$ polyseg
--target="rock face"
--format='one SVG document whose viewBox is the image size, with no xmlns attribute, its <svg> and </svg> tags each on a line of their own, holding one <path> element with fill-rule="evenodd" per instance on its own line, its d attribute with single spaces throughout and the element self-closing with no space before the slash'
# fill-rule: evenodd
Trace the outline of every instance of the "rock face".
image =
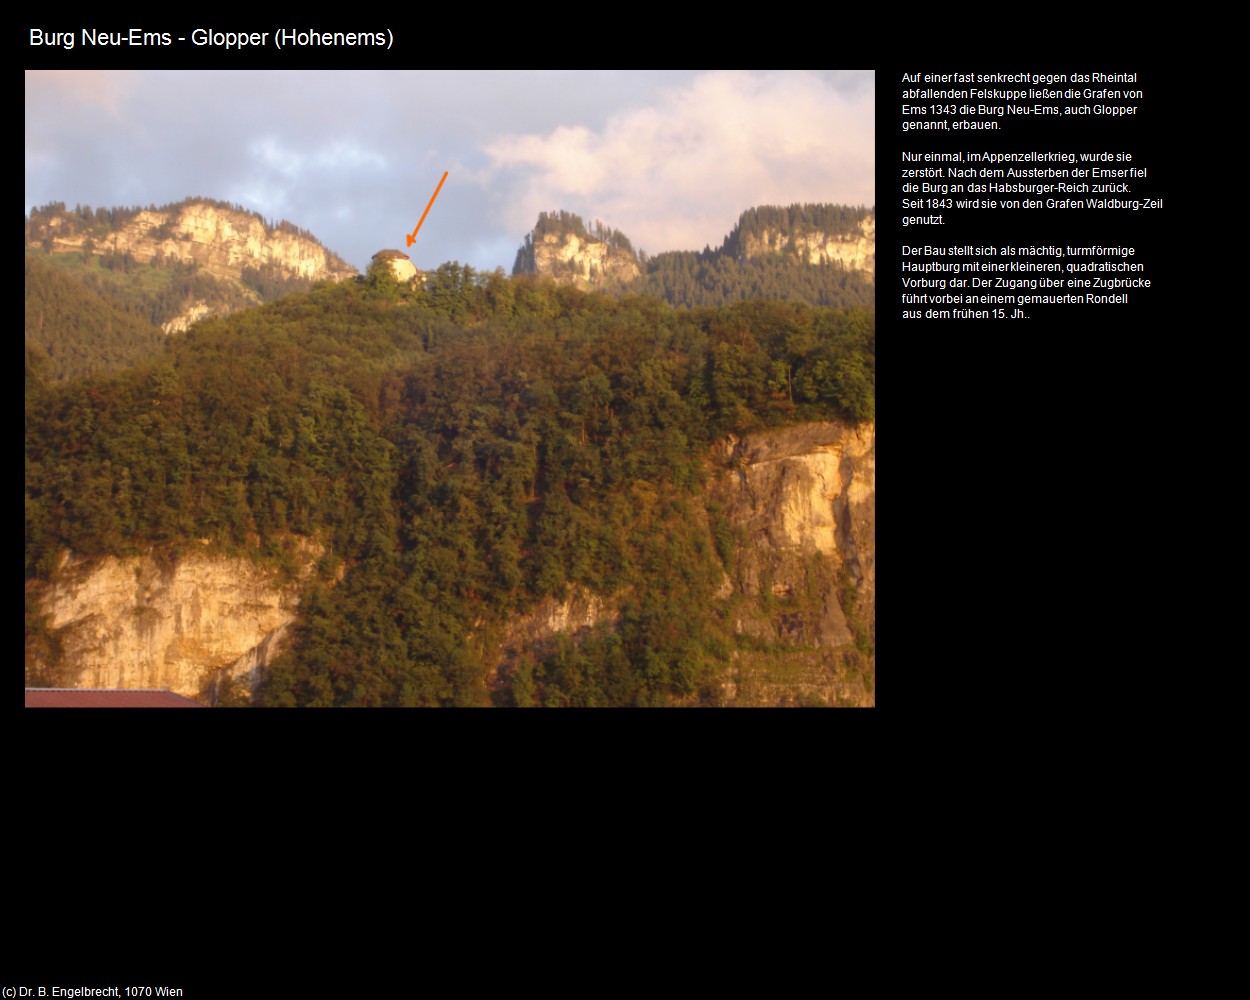
<svg viewBox="0 0 1250 1000">
<path fill-rule="evenodd" d="M 301 588 L 300 580 L 283 584 L 276 575 L 244 559 L 195 555 L 181 559 L 171 566 L 161 565 L 149 557 L 109 558 L 87 566 L 68 557 L 41 605 L 62 648 L 62 661 L 71 675 L 65 685 L 83 688 L 166 688 L 184 695 L 208 700 L 215 679 L 223 671 L 253 687 L 261 671 L 279 650 L 283 634 L 295 615 Z M 301 547 L 305 577 L 320 554 L 320 547 L 309 541 Z"/>
<path fill-rule="evenodd" d="M 183 333 L 197 322 L 211 314 L 211 307 L 205 302 L 201 300 L 194 301 L 176 317 L 160 325 L 162 330 L 165 334 Z"/>
<path fill-rule="evenodd" d="M 733 543 L 723 585 L 714 599 L 732 610 L 734 629 L 759 647 L 736 650 L 724 684 L 722 704 L 747 706 L 791 704 L 866 706 L 875 705 L 875 427 L 826 422 L 731 437 L 718 446 L 704 496 L 710 528 L 725 527 Z M 247 560 L 203 555 L 162 567 L 149 557 L 64 565 L 42 603 L 73 676 L 67 687 L 158 687 L 210 701 L 215 679 L 225 674 L 252 687 L 280 649 L 299 602 L 301 581 L 286 583 Z M 619 595 L 599 595 L 575 589 L 563 601 L 547 598 L 493 639 L 501 676 L 524 650 L 541 651 L 558 634 L 576 638 L 598 625 L 611 625 L 619 615 Z M 308 541 L 301 551 L 305 578 L 322 551 Z"/>
<path fill-rule="evenodd" d="M 528 266 L 519 266 L 514 273 L 534 273 L 560 282 L 586 288 L 611 283 L 624 283 L 636 279 L 641 272 L 633 255 L 627 251 L 587 237 L 581 237 L 573 233 L 545 233 L 533 242 Z"/>
<path fill-rule="evenodd" d="M 792 249 L 804 262 L 815 265 L 825 263 L 840 263 L 849 270 L 859 270 L 875 275 L 875 216 L 860 220 L 857 233 L 844 236 L 837 236 L 818 231 L 809 231 L 792 234 L 776 230 L 767 230 L 763 234 L 744 236 L 740 252 L 744 260 Z"/>
<path fill-rule="evenodd" d="M 87 250 L 99 254 L 128 254 L 140 264 L 161 260 L 198 264 L 204 271 L 218 278 L 239 279 L 244 267 L 274 266 L 291 275 L 314 281 L 325 279 L 341 280 L 358 272 L 311 238 L 289 226 L 267 227 L 259 216 L 195 200 L 160 210 L 139 211 L 106 235 L 97 236 L 68 215 L 42 220 L 37 234 L 28 230 L 27 245 L 41 246 L 53 253 Z"/>
<path fill-rule="evenodd" d="M 516 664 L 519 657 L 527 653 L 540 655 L 548 650 L 553 639 L 562 634 L 578 640 L 596 626 L 615 623 L 620 616 L 616 601 L 591 592 L 581 587 L 571 587 L 562 601 L 551 597 L 543 598 L 530 612 L 514 617 L 503 632 L 487 640 L 494 666 L 487 684 L 493 690 L 499 687 Z"/>
<path fill-rule="evenodd" d="M 792 596 L 805 592 L 817 601 L 818 616 L 808 622 L 796 622 L 813 645 L 839 645 L 853 639 L 843 604 L 849 608 L 850 616 L 871 625 L 875 616 L 875 428 L 869 424 L 856 429 L 835 423 L 816 423 L 729 440 L 723 446 L 731 467 L 710 489 L 742 540 L 734 569 L 735 584 L 742 593 L 757 598 Z M 826 575 L 834 586 L 811 586 Z M 847 592 L 854 600 L 839 600 L 839 591 Z"/>
<path fill-rule="evenodd" d="M 721 445 L 725 469 L 708 486 L 709 507 L 730 527 L 736 543 L 728 571 L 735 630 L 759 643 L 735 651 L 724 685 L 724 704 L 744 706 L 800 705 L 865 707 L 875 705 L 875 429 L 871 424 L 854 428 L 838 423 L 815 423 L 728 439 Z"/>
<path fill-rule="evenodd" d="M 855 429 L 839 423 L 814 423 L 724 440 L 714 461 L 721 471 L 710 478 L 705 495 L 710 523 L 719 519 L 734 538 L 733 555 L 726 566 L 725 580 L 715 598 L 734 608 L 734 630 L 757 641 L 762 651 L 738 650 L 724 683 L 723 704 L 745 706 L 796 704 L 866 706 L 875 704 L 875 428 L 868 424 Z M 499 643 L 496 685 L 524 649 L 542 652 L 561 632 L 576 641 L 588 629 L 617 620 L 617 600 L 575 589 L 562 602 L 548 598 L 527 615 L 517 616 Z"/>
</svg>

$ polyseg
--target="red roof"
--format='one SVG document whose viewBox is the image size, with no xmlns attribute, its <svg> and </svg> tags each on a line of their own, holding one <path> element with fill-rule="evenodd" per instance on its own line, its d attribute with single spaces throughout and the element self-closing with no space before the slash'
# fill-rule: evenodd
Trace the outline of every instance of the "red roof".
<svg viewBox="0 0 1250 1000">
<path fill-rule="evenodd" d="M 149 689 L 122 690 L 118 689 L 56 689 L 26 688 L 25 693 L 25 708 L 200 708 L 204 706 L 193 700 L 167 690 Z"/>
</svg>

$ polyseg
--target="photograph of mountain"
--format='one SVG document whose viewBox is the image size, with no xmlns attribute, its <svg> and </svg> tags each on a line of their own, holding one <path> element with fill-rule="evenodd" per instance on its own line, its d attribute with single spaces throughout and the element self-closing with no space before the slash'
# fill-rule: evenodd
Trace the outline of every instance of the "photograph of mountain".
<svg viewBox="0 0 1250 1000">
<path fill-rule="evenodd" d="M 25 683 L 28 705 L 73 705 L 74 691 L 160 691 L 211 707 L 875 707 L 875 74 L 871 71 L 26 71 L 25 336 Z"/>
</svg>

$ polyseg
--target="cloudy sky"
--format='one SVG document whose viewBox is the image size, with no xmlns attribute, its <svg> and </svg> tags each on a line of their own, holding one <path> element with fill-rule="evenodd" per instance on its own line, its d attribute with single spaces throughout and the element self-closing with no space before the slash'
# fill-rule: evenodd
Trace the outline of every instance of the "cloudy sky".
<svg viewBox="0 0 1250 1000">
<path fill-rule="evenodd" d="M 648 253 L 719 245 L 742 211 L 754 205 L 823 202 L 873 205 L 875 76 L 872 71 L 504 71 L 427 72 L 27 71 L 25 78 L 25 209 L 54 201 L 101 206 L 163 204 L 195 195 L 227 200 L 301 226 L 362 271 L 377 249 L 404 247 L 444 170 L 450 174 L 409 253 L 419 268 L 457 259 L 480 269 L 511 268 L 518 247 L 542 210 L 566 209 L 617 228 Z"/>
</svg>

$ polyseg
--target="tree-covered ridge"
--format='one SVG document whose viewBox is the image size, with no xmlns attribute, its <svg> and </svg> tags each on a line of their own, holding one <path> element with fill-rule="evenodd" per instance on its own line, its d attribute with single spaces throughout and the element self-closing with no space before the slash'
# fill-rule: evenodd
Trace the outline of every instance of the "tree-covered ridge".
<svg viewBox="0 0 1250 1000">
<path fill-rule="evenodd" d="M 367 284 L 323 285 L 265 307 L 202 323 L 172 343 L 163 360 L 118 375 L 55 387 L 34 368 L 27 374 L 26 571 L 32 594 L 53 574 L 62 549 L 97 555 L 210 546 L 283 563 L 291 535 L 315 535 L 327 546 L 322 579 L 302 604 L 294 645 L 272 671 L 261 698 L 265 704 L 663 704 L 708 693 L 735 640 L 712 594 L 723 577 L 721 546 L 697 498 L 712 441 L 726 433 L 810 419 L 872 419 L 875 358 L 874 312 L 759 301 L 717 309 L 677 310 L 645 296 L 609 296 L 447 264 L 430 273 L 426 287 L 402 288 L 378 271 Z M 573 587 L 619 596 L 619 625 L 591 636 L 593 655 L 565 648 L 525 662 L 499 691 L 486 688 L 485 641 L 521 610 Z"/>
<path fill-rule="evenodd" d="M 114 372 L 162 352 L 165 339 L 150 313 L 138 302 L 126 302 L 102 288 L 49 263 L 45 257 L 28 253 L 25 257 L 25 342 L 29 363 L 37 365 L 48 380 L 59 381 L 77 377 Z"/>
<path fill-rule="evenodd" d="M 710 307 L 754 300 L 770 300 L 799 302 L 815 306 L 854 308 L 873 308 L 875 301 L 875 285 L 870 276 L 829 262 L 816 265 L 797 262 L 792 256 L 768 255 L 746 260 L 718 251 L 705 250 L 701 252 L 679 251 L 660 254 L 649 260 L 644 273 L 631 287 L 632 291 L 657 297 L 675 306 Z"/>
<path fill-rule="evenodd" d="M 634 253 L 632 243 L 623 233 L 606 225 L 597 218 L 588 228 L 578 214 L 561 210 L 550 212 L 541 212 L 531 235 L 538 240 L 548 235 L 562 236 L 573 235 L 585 240 L 604 243 L 610 247 Z"/>
<path fill-rule="evenodd" d="M 641 273 L 634 281 L 604 281 L 603 290 L 656 296 L 674 306 L 711 307 L 758 299 L 782 300 L 831 307 L 871 307 L 876 299 L 873 276 L 835 263 L 808 264 L 801 256 L 795 237 L 819 234 L 835 239 L 860 237 L 862 220 L 875 217 L 875 208 L 828 204 L 792 204 L 788 206 L 759 206 L 745 211 L 718 249 L 707 247 L 702 251 L 667 251 L 650 256 L 642 250 L 636 252 L 626 236 L 597 222 L 587 229 L 579 215 L 566 211 L 543 212 L 517 252 L 513 275 L 536 272 L 534 246 L 550 235 L 600 241 L 629 252 L 641 267 Z M 754 244 L 787 244 L 783 251 L 748 258 L 745 247 L 754 237 Z M 580 276 L 576 261 L 553 265 L 553 278 Z"/>
<path fill-rule="evenodd" d="M 349 265 L 328 249 L 310 232 L 287 221 L 267 219 L 261 213 L 239 204 L 206 197 L 193 196 L 165 205 L 95 208 L 78 204 L 68 211 L 64 202 L 55 202 L 33 208 L 25 223 L 25 236 L 27 244 L 42 244 L 56 236 L 76 236 L 82 234 L 99 239 L 118 231 L 142 212 L 176 215 L 185 208 L 203 205 L 252 218 L 261 223 L 267 236 L 282 233 L 300 238 L 325 249 L 332 267 L 350 269 Z M 171 230 L 164 235 L 173 235 Z M 162 235 L 158 227 L 157 236 Z"/>
<path fill-rule="evenodd" d="M 602 243 L 613 249 L 623 251 L 636 261 L 638 257 L 630 240 L 621 232 L 596 219 L 588 228 L 579 215 L 563 210 L 549 212 L 541 211 L 535 226 L 531 232 L 526 234 L 522 245 L 518 250 L 513 269 L 513 275 L 532 274 L 536 269 L 533 248 L 536 242 L 542 242 L 545 237 L 554 236 L 560 239 L 572 236 L 584 241 Z"/>
<path fill-rule="evenodd" d="M 747 236 L 764 237 L 777 233 L 793 237 L 810 233 L 819 233 L 833 237 L 850 237 L 859 235 L 860 226 L 864 219 L 875 218 L 875 207 L 871 208 L 822 203 L 795 203 L 788 206 L 761 205 L 743 212 L 734 228 L 723 243 L 719 252 L 737 257 L 741 256 L 743 241 Z"/>
<path fill-rule="evenodd" d="M 712 306 L 761 299 L 801 302 L 816 306 L 872 308 L 876 298 L 873 276 L 832 263 L 809 264 L 801 260 L 793 239 L 812 233 L 834 238 L 859 236 L 862 220 L 875 217 L 875 209 L 829 204 L 795 204 L 786 207 L 762 206 L 746 210 L 718 249 L 705 248 L 700 252 L 678 251 L 661 253 L 647 259 L 642 277 L 630 289 L 657 296 L 676 306 Z M 788 251 L 747 259 L 744 247 L 750 237 L 766 240 L 789 237 Z"/>
<path fill-rule="evenodd" d="M 159 327 L 183 313 L 192 302 L 205 302 L 221 313 L 249 307 L 294 291 L 306 291 L 314 284 L 309 280 L 285 276 L 268 267 L 256 268 L 244 267 L 240 282 L 224 280 L 207 273 L 196 264 L 169 260 L 145 264 L 134 261 L 130 254 L 97 254 L 93 253 L 44 255 L 27 250 L 27 260 L 38 260 L 44 268 L 67 275 L 69 281 L 79 284 Z M 84 312 L 74 320 L 85 332 L 95 321 L 92 299 L 82 299 L 77 302 Z M 33 293 L 28 285 L 27 297 Z M 84 345 L 90 350 L 89 339 Z"/>
<path fill-rule="evenodd" d="M 226 313 L 311 288 L 313 282 L 273 263 L 243 264 L 236 277 L 223 277 L 177 253 L 165 253 L 159 243 L 152 259 L 138 260 L 109 236 L 118 233 L 142 211 L 164 213 L 168 220 L 149 236 L 172 238 L 180 210 L 204 204 L 261 221 L 267 234 L 286 233 L 322 246 L 311 234 L 285 221 L 274 223 L 238 205 L 211 199 L 191 198 L 173 205 L 101 209 L 79 206 L 68 212 L 62 202 L 34 208 L 26 223 L 28 344 L 50 356 L 50 377 L 59 378 L 109 371 L 159 351 L 162 341 L 150 330 L 130 330 L 127 348 L 119 353 L 121 330 L 116 310 L 133 315 L 136 321 L 176 330 L 204 312 Z M 57 324 L 48 325 L 54 271 L 63 272 L 63 278 L 55 279 Z M 331 266 L 352 270 L 336 256 L 326 250 Z M 68 292 L 74 287 L 89 289 L 94 295 Z"/>
</svg>

